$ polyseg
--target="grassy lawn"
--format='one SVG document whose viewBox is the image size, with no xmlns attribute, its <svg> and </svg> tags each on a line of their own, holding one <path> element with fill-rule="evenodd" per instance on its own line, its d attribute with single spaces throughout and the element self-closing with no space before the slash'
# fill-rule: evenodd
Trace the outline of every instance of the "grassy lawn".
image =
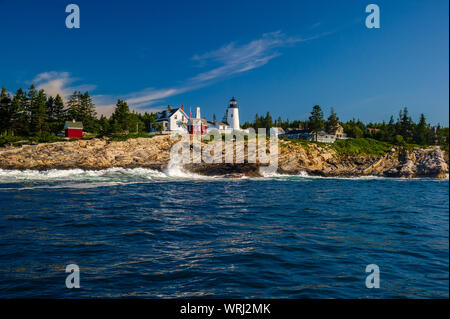
<svg viewBox="0 0 450 319">
<path fill-rule="evenodd" d="M 394 146 L 388 143 L 376 140 L 369 138 L 354 138 L 356 139 L 338 140 L 329 146 L 330 148 L 335 150 L 338 154 L 345 155 L 374 155 L 379 156 L 383 155 L 391 149 Z"/>
</svg>

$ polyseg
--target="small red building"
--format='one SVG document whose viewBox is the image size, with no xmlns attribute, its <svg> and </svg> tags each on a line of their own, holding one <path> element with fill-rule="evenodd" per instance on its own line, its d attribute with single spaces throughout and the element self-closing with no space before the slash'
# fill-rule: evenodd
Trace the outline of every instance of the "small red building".
<svg viewBox="0 0 450 319">
<path fill-rule="evenodd" d="M 207 123 L 205 119 L 198 119 L 192 118 L 194 119 L 189 119 L 188 124 L 188 133 L 191 134 L 200 134 L 202 135 L 207 133 Z"/>
<path fill-rule="evenodd" d="M 65 137 L 72 138 L 76 138 L 81 139 L 83 135 L 83 126 L 82 122 L 77 122 L 74 120 L 72 121 L 66 121 L 65 124 L 64 128 L 65 132 Z"/>
<path fill-rule="evenodd" d="M 196 114 L 196 118 L 189 118 L 188 124 L 187 126 L 189 135 L 190 134 L 200 134 L 202 135 L 207 133 L 207 122 L 206 120 L 201 118 L 200 109 L 199 105 L 198 107 L 197 105 Z"/>
</svg>

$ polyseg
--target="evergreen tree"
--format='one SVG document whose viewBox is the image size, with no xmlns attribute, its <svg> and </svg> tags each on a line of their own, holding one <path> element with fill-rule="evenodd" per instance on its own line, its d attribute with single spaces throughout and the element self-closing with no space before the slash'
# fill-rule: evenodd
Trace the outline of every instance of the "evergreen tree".
<svg viewBox="0 0 450 319">
<path fill-rule="evenodd" d="M 47 127 L 47 111 L 46 107 L 47 103 L 47 98 L 44 92 L 44 90 L 40 90 L 38 93 L 34 103 L 32 104 L 31 113 L 31 118 L 30 123 L 31 131 L 39 135 L 46 133 Z"/>
<path fill-rule="evenodd" d="M 330 111 L 330 115 L 328 118 L 326 122 L 326 131 L 331 134 L 334 134 L 336 131 L 339 125 L 339 119 L 333 108 L 332 107 Z"/>
<path fill-rule="evenodd" d="M 426 120 L 424 114 L 421 114 L 420 119 L 415 131 L 415 142 L 420 145 L 423 145 L 427 144 L 428 137 L 428 133 Z"/>
<path fill-rule="evenodd" d="M 59 94 L 55 97 L 50 96 L 47 101 L 48 128 L 50 132 L 57 133 L 63 129 L 64 125 L 64 121 L 66 118 L 63 101 Z"/>
<path fill-rule="evenodd" d="M 278 127 L 282 127 L 283 126 L 281 117 L 278 117 L 275 124 L 277 128 Z"/>
<path fill-rule="evenodd" d="M 28 125 L 31 132 L 35 132 L 32 130 L 34 129 L 32 125 L 33 119 L 33 113 L 35 112 L 38 93 L 33 84 L 32 84 L 28 90 L 27 95 L 27 97 L 24 109 L 27 116 L 28 121 Z"/>
<path fill-rule="evenodd" d="M 2 87 L 0 94 L 0 134 L 7 134 L 9 129 L 10 129 L 12 114 L 12 101 L 10 95 L 7 93 L 6 88 Z"/>
<path fill-rule="evenodd" d="M 64 103 L 63 100 L 59 94 L 58 93 L 54 99 L 53 106 L 53 116 L 56 122 L 63 122 L 66 118 L 66 111 L 64 107 Z"/>
<path fill-rule="evenodd" d="M 10 123 L 11 129 L 11 135 L 29 135 L 29 121 L 28 114 L 26 110 L 27 104 L 27 97 L 25 92 L 20 88 L 19 88 L 14 96 L 12 100 L 11 107 L 12 107 Z"/>
<path fill-rule="evenodd" d="M 316 142 L 318 138 L 318 133 L 323 130 L 324 126 L 324 121 L 323 112 L 320 106 L 319 105 L 315 105 L 312 110 L 311 115 L 309 118 L 309 127 L 311 131 L 315 136 Z"/>
<path fill-rule="evenodd" d="M 267 112 L 266 115 L 263 120 L 263 127 L 265 127 L 268 135 L 270 133 L 270 129 L 273 125 L 272 118 L 269 112 Z"/>
<path fill-rule="evenodd" d="M 94 104 L 91 97 L 87 91 L 83 94 L 79 93 L 80 105 L 80 114 L 79 112 L 80 121 L 82 121 L 85 132 L 94 132 L 98 131 L 97 122 L 97 118 L 96 120 L 97 115 Z"/>
<path fill-rule="evenodd" d="M 100 128 L 100 134 L 105 135 L 111 133 L 110 122 L 104 115 L 101 115 L 99 122 Z"/>
<path fill-rule="evenodd" d="M 81 119 L 80 112 L 81 114 L 81 109 L 80 92 L 75 91 L 69 98 L 68 102 L 67 103 L 68 108 L 67 113 L 67 120 L 72 121 L 70 120 L 80 121 Z"/>
<path fill-rule="evenodd" d="M 58 122 L 64 121 L 66 117 L 65 115 L 64 104 L 62 99 L 60 95 L 59 94 L 54 97 L 50 96 L 47 101 L 47 109 L 48 119 L 51 121 L 60 121 Z"/>
<path fill-rule="evenodd" d="M 398 133 L 403 136 L 403 137 L 406 142 L 411 135 L 413 121 L 409 115 L 407 107 L 405 107 L 399 114 L 399 131 Z"/>
<path fill-rule="evenodd" d="M 131 131 L 130 130 L 132 122 L 132 117 L 127 102 L 126 102 L 122 100 L 118 99 L 115 110 L 114 111 L 111 118 L 115 125 L 114 126 L 115 132 Z"/>
<path fill-rule="evenodd" d="M 68 108 L 67 111 L 68 120 L 74 120 L 83 122 L 84 131 L 89 132 L 95 132 L 99 130 L 98 125 L 96 117 L 97 115 L 94 105 L 90 96 L 88 92 L 82 93 L 78 91 L 73 93 L 70 97 L 67 103 Z"/>
</svg>

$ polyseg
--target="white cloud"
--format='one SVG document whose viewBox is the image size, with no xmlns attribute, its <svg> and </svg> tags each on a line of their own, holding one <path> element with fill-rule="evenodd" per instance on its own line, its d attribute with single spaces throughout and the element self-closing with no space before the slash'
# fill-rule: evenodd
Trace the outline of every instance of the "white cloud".
<svg viewBox="0 0 450 319">
<path fill-rule="evenodd" d="M 79 85 L 73 86 L 72 83 L 78 80 L 74 78 L 71 78 L 69 72 L 60 72 L 52 71 L 38 74 L 31 82 L 39 89 L 43 89 L 48 95 L 55 96 L 58 94 L 65 99 L 75 91 L 90 91 L 95 89 L 97 87 L 94 85 Z"/>
<path fill-rule="evenodd" d="M 280 55 L 276 49 L 302 41 L 301 39 L 289 37 L 279 31 L 275 32 L 263 34 L 261 38 L 252 41 L 246 44 L 238 45 L 234 42 L 213 51 L 200 55 L 194 55 L 193 60 L 197 61 L 204 65 L 208 62 L 215 62 L 222 65 L 209 71 L 203 72 L 191 78 L 190 81 L 197 83 L 201 83 L 227 77 L 261 67 L 266 64 L 272 59 Z"/>
</svg>

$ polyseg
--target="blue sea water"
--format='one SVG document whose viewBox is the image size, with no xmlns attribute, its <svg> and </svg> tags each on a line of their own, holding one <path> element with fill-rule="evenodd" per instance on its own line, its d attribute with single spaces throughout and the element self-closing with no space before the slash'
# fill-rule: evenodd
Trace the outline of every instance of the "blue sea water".
<svg viewBox="0 0 450 319">
<path fill-rule="evenodd" d="M 281 176 L 239 179 L 205 178 L 180 172 L 175 174 L 161 173 L 146 169 L 111 169 L 102 171 L 0 171 L 0 298 L 29 297 L 75 298 L 98 297 L 137 297 L 160 298 L 175 297 L 318 298 L 449 298 L 449 181 L 432 179 L 338 178 L 314 178 L 306 176 Z M 67 289 L 65 266 L 76 263 L 80 268 L 81 289 Z M 380 288 L 368 289 L 365 284 L 368 264 L 377 264 L 380 270 Z"/>
</svg>

